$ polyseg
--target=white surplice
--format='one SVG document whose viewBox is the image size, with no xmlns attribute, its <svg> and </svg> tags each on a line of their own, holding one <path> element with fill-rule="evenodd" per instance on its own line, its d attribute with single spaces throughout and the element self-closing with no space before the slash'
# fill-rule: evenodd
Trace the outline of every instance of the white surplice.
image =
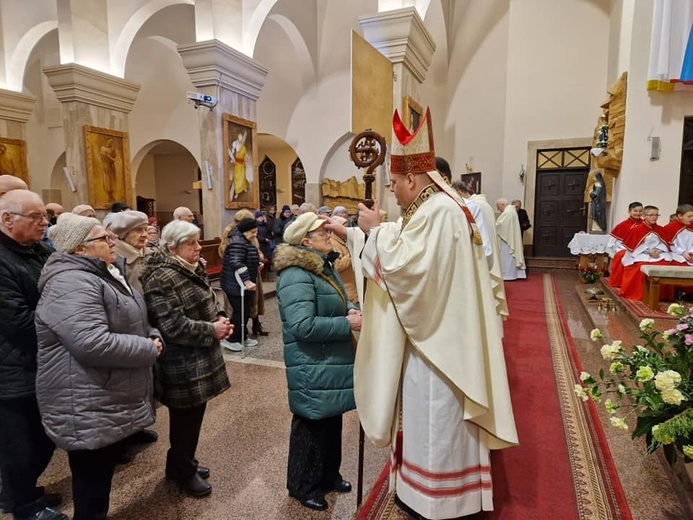
<svg viewBox="0 0 693 520">
<path fill-rule="evenodd" d="M 672 256 L 673 260 L 693 266 L 693 262 L 686 261 L 683 256 L 684 253 L 693 253 L 693 231 L 687 228 L 685 228 L 678 233 L 675 238 L 671 248 Z"/>
<path fill-rule="evenodd" d="M 496 221 L 496 227 L 497 233 L 500 239 L 500 256 L 503 279 L 507 281 L 526 278 L 525 263 L 524 259 L 522 238 L 518 215 L 516 210 L 513 205 L 508 204 L 505 208 Z"/>
<path fill-rule="evenodd" d="M 656 233 L 650 231 L 633 251 L 627 251 L 624 256 L 622 263 L 625 268 L 637 262 L 649 262 L 672 261 L 672 256 L 668 246 Z M 653 250 L 654 249 L 659 250 L 659 256 L 655 258 L 649 255 L 647 251 Z"/>
<path fill-rule="evenodd" d="M 363 270 L 369 279 L 363 308 L 363 323 L 356 355 L 354 386 L 357 408 L 366 434 L 378 446 L 392 445 L 394 458 L 390 483 L 404 503 L 427 518 L 440 519 L 461 516 L 493 508 L 488 450 L 509 447 L 517 442 L 495 302 L 483 248 L 473 243 L 467 218 L 460 206 L 464 201 L 446 192 L 431 195 L 404 224 L 386 223 L 372 230 L 362 253 Z M 402 416 L 401 438 L 399 434 L 399 412 Z"/>
</svg>

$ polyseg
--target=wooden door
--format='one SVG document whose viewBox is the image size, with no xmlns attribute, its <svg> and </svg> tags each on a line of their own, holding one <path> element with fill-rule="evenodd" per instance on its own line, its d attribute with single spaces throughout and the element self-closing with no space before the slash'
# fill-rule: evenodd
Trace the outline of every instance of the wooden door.
<svg viewBox="0 0 693 520">
<path fill-rule="evenodd" d="M 583 200 L 589 169 L 581 169 L 538 171 L 537 176 L 534 218 L 534 255 L 540 257 L 571 257 L 570 251 L 567 246 L 575 233 L 586 230 L 587 225 L 586 206 Z"/>
</svg>

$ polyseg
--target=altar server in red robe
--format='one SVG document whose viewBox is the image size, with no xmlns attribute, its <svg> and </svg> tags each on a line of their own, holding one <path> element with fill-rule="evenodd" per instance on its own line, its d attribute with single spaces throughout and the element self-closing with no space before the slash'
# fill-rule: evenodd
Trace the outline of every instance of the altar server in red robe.
<svg viewBox="0 0 693 520">
<path fill-rule="evenodd" d="M 651 206 L 644 206 L 642 224 L 634 226 L 629 232 L 623 241 L 626 251 L 622 262 L 624 269 L 621 287 L 619 295 L 625 298 L 636 300 L 643 300 L 644 275 L 640 271 L 641 265 L 654 264 L 672 264 L 672 256 L 669 247 L 669 240 L 667 232 L 664 227 L 658 225 L 657 220 L 660 215 L 657 207 Z M 670 299 L 669 295 L 662 293 L 662 299 Z"/>
<path fill-rule="evenodd" d="M 669 223 L 664 227 L 671 242 L 671 248 L 673 260 L 689 266 L 693 265 L 693 205 L 687 204 L 683 204 L 677 207 L 676 214 L 676 219 Z"/>
<path fill-rule="evenodd" d="M 620 287 L 623 275 L 623 269 L 622 260 L 626 250 L 623 244 L 625 238 L 632 228 L 642 222 L 641 215 L 642 217 L 643 207 L 642 203 L 636 201 L 629 204 L 628 210 L 629 217 L 615 226 L 610 233 L 610 238 L 608 246 L 609 250 L 616 252 L 611 260 L 610 271 L 610 275 L 607 281 L 611 287 Z"/>
</svg>

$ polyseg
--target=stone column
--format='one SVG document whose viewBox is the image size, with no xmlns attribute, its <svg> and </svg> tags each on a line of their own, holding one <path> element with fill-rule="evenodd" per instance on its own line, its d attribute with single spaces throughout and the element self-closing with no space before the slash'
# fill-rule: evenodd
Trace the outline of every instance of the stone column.
<svg viewBox="0 0 693 520">
<path fill-rule="evenodd" d="M 383 12 L 376 15 L 360 17 L 359 21 L 365 39 L 393 63 L 393 99 L 396 107 L 401 115 L 403 108 L 403 101 L 406 95 L 420 101 L 418 89 L 426 77 L 436 46 L 434 41 L 414 6 Z M 382 176 L 378 175 L 377 196 L 382 209 L 388 211 L 391 220 L 396 219 L 400 211 L 393 196 L 388 192 L 382 181 Z M 384 136 L 391 143 L 394 135 Z"/>
<path fill-rule="evenodd" d="M 233 213 L 225 208 L 224 180 L 224 164 L 226 151 L 223 145 L 223 135 L 222 114 L 226 113 L 251 121 L 256 121 L 256 103 L 266 78 L 268 70 L 240 52 L 217 40 L 211 40 L 179 46 L 178 50 L 197 92 L 213 96 L 219 100 L 217 106 L 211 110 L 201 105 L 198 111 L 201 145 L 201 155 L 202 165 L 207 161 L 212 169 L 212 190 L 208 189 L 203 179 L 202 194 L 204 226 L 206 239 L 220 236 L 225 226 L 231 221 Z M 254 189 L 258 189 L 258 164 L 254 164 L 256 181 Z M 252 146 L 257 147 L 257 142 L 253 142 Z"/>
<path fill-rule="evenodd" d="M 66 164 L 76 191 L 63 194 L 63 204 L 67 209 L 81 203 L 90 203 L 87 183 L 84 126 L 92 126 L 124 132 L 128 132 L 128 115 L 134 104 L 140 87 L 134 83 L 76 64 L 61 65 L 46 67 L 43 71 L 61 103 L 66 146 Z M 133 176 L 131 176 L 131 200 L 124 201 L 135 207 Z M 125 162 L 129 169 L 130 157 L 124 157 Z"/>
<path fill-rule="evenodd" d="M 8 90 L 0 89 L 0 136 L 10 139 L 24 141 L 26 147 L 26 123 L 29 119 L 34 109 L 36 97 Z M 26 181 L 31 189 L 30 176 L 28 170 L 25 176 L 22 171 L 11 172 Z M 27 150 L 27 154 L 33 151 Z M 37 153 L 35 149 L 32 153 Z"/>
</svg>

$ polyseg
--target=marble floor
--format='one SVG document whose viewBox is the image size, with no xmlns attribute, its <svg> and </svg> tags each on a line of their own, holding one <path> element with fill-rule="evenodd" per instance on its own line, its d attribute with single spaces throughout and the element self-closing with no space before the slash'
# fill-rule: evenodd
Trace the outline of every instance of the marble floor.
<svg viewBox="0 0 693 520">
<path fill-rule="evenodd" d="M 201 499 L 188 498 L 163 479 L 164 463 L 168 440 L 167 408 L 159 408 L 155 429 L 160 435 L 159 441 L 139 451 L 132 463 L 118 468 L 114 479 L 109 519 L 118 520 L 143 519 L 188 520 L 300 520 L 322 519 L 349 520 L 356 512 L 356 493 L 328 495 L 329 511 L 315 512 L 304 508 L 288 496 L 285 486 L 285 476 L 290 420 L 286 399 L 286 385 L 283 368 L 280 323 L 275 298 L 268 298 L 267 313 L 261 320 L 271 336 L 260 338 L 260 344 L 244 353 L 226 353 L 228 370 L 232 383 L 231 389 L 210 403 L 203 427 L 198 454 L 201 463 L 211 468 L 212 495 Z M 629 435 L 604 427 L 635 520 L 682 520 L 688 518 L 659 459 L 655 457 L 645 458 L 641 445 L 630 440 Z M 589 369 L 599 363 L 598 346 L 588 341 L 593 322 L 577 297 L 574 273 L 557 276 L 557 282 L 570 328 L 584 366 Z M 72 514 L 69 470 L 65 453 L 57 452 L 41 481 L 50 491 L 62 493 L 66 501 L 60 509 L 68 515 Z M 355 411 L 345 414 L 342 474 L 356 486 L 359 420 Z M 369 491 L 389 454 L 388 450 L 374 448 L 367 440 L 365 448 L 365 495 Z M 622 316 L 605 317 L 623 324 Z M 9 515 L 0 515 L 0 519 L 7 520 Z M 541 519 L 511 519 L 516 520 L 545 520 Z"/>
</svg>

